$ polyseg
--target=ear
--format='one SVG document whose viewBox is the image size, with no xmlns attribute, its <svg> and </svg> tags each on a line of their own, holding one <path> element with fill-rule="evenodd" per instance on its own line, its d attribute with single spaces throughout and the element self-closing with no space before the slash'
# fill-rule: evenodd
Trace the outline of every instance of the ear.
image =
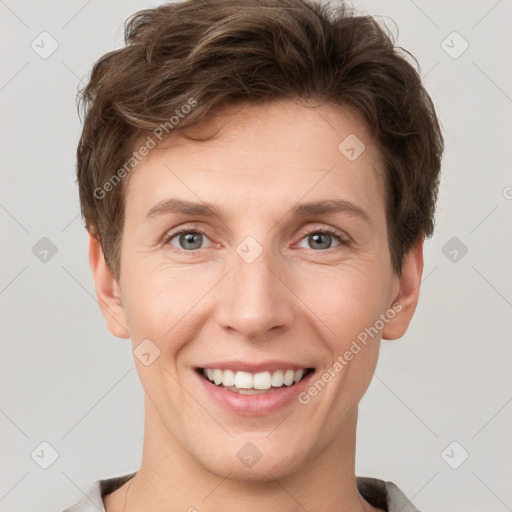
<svg viewBox="0 0 512 512">
<path fill-rule="evenodd" d="M 391 340 L 399 338 L 403 336 L 407 330 L 416 308 L 418 300 L 423 269 L 423 238 L 421 236 L 405 257 L 402 267 L 402 272 L 399 278 L 399 290 L 393 302 L 393 308 L 397 314 L 386 324 L 382 332 L 382 338 Z"/>
<path fill-rule="evenodd" d="M 129 338 L 130 336 L 126 326 L 126 320 L 121 298 L 119 286 L 114 276 L 112 271 L 105 261 L 104 254 L 100 242 L 93 234 L 89 233 L 89 262 L 95 284 L 96 294 L 97 300 L 101 311 L 106 321 L 108 328 L 113 335 L 119 338 Z"/>
</svg>

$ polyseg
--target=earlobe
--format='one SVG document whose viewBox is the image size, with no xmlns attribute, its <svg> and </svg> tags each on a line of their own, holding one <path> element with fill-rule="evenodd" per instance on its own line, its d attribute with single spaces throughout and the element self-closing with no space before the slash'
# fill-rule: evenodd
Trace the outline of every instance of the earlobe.
<svg viewBox="0 0 512 512">
<path fill-rule="evenodd" d="M 119 286 L 110 267 L 106 263 L 101 245 L 99 241 L 93 234 L 89 233 L 89 262 L 95 284 L 96 295 L 99 306 L 111 333 L 118 338 L 128 338 L 130 337 L 126 324 L 126 320 L 121 298 Z"/>
<path fill-rule="evenodd" d="M 423 238 L 420 238 L 406 256 L 402 268 L 402 273 L 399 280 L 399 290 L 393 302 L 392 308 L 395 310 L 395 316 L 387 323 L 382 332 L 382 339 L 393 340 L 403 336 L 407 330 L 416 308 L 418 300 L 423 269 Z"/>
</svg>

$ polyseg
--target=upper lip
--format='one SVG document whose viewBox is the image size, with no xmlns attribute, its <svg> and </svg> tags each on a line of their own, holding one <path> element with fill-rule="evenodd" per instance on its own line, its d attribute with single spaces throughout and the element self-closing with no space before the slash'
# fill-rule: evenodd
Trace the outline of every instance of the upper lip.
<svg viewBox="0 0 512 512">
<path fill-rule="evenodd" d="M 257 373 L 265 371 L 288 370 L 298 370 L 302 369 L 313 368 L 313 366 L 284 361 L 272 360 L 258 363 L 232 360 L 230 361 L 222 361 L 210 363 L 206 363 L 197 367 L 203 369 L 215 369 L 239 371 L 245 371 L 251 373 Z"/>
</svg>

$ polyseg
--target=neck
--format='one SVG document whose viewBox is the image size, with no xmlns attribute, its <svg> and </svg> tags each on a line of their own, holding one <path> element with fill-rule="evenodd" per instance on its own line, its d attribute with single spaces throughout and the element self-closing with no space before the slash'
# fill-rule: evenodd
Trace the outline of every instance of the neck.
<svg viewBox="0 0 512 512">
<path fill-rule="evenodd" d="M 237 509 L 247 512 L 295 512 L 305 510 L 345 511 L 358 512 L 376 510 L 364 501 L 357 491 L 355 475 L 355 438 L 357 418 L 357 408 L 353 409 L 332 443 L 325 447 L 311 459 L 300 465 L 300 469 L 284 476 L 274 477 L 272 468 L 268 468 L 268 477 L 257 481 L 237 480 L 237 468 L 225 475 L 211 471 L 186 452 L 180 443 L 166 429 L 150 400 L 146 398 L 144 445 L 141 466 L 130 487 L 126 512 L 149 510 L 156 512 L 188 511 L 193 512 L 224 512 L 232 509 L 235 502 Z"/>
</svg>

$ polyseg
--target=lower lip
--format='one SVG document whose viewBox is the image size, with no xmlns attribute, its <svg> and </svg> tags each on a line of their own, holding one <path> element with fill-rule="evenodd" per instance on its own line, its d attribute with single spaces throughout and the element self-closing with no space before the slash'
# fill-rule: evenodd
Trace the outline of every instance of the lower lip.
<svg viewBox="0 0 512 512">
<path fill-rule="evenodd" d="M 273 392 L 250 395 L 237 393 L 216 385 L 200 375 L 196 370 L 194 372 L 208 395 L 217 403 L 226 410 L 235 414 L 251 416 L 259 416 L 268 415 L 276 412 L 294 402 L 298 403 L 298 396 L 308 385 L 311 378 L 315 372 L 312 372 L 307 375 L 299 382 L 291 386 L 284 386 L 279 388 L 275 388 Z"/>
</svg>

